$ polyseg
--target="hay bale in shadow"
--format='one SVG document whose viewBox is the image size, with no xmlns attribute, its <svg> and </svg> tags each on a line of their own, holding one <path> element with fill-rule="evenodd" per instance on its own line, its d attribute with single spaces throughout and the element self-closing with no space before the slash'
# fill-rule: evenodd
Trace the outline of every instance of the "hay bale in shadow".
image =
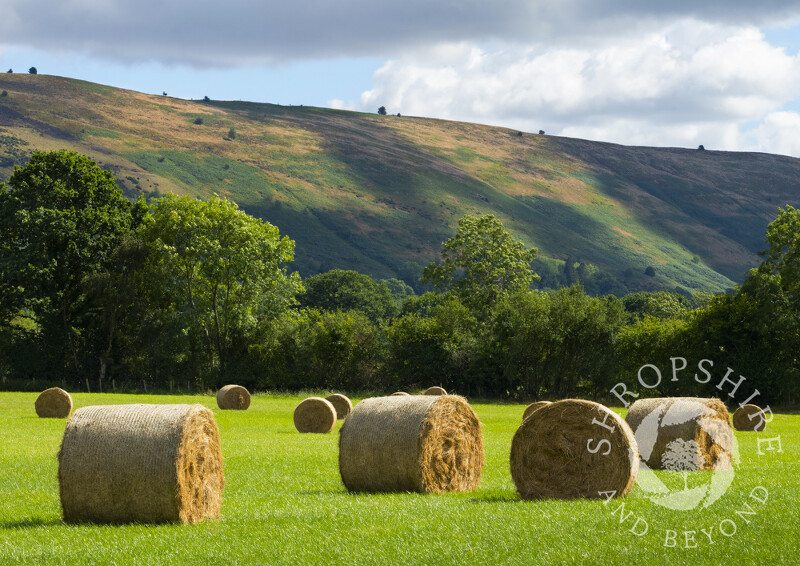
<svg viewBox="0 0 800 566">
<path fill-rule="evenodd" d="M 447 395 L 447 391 L 443 388 L 438 386 L 434 386 L 429 388 L 424 392 L 424 395 Z"/>
<path fill-rule="evenodd" d="M 73 407 L 73 402 L 69 393 L 62 389 L 57 387 L 53 387 L 45 390 L 38 396 L 35 402 L 35 410 L 37 415 L 42 418 L 64 418 L 68 417 Z"/>
<path fill-rule="evenodd" d="M 337 415 L 336 410 L 332 403 L 320 397 L 309 397 L 301 402 L 296 408 L 294 412 L 293 419 L 296 429 L 302 433 L 329 433 L 334 429 L 337 419 Z"/>
<path fill-rule="evenodd" d="M 353 408 L 351 400 L 346 396 L 342 394 L 333 394 L 326 397 L 325 399 L 333 405 L 336 412 L 336 416 L 338 420 L 343 420 L 349 415 Z"/>
<path fill-rule="evenodd" d="M 399 392 L 392 393 L 391 396 L 409 396 L 410 394 L 406 392 L 401 391 L 397 391 Z"/>
<path fill-rule="evenodd" d="M 218 429 L 212 412 L 201 405 L 136 405 L 90 406 L 77 410 L 67 424 L 58 456 L 59 465 L 58 474 L 64 522 L 128 523 L 133 522 L 151 523 L 170 522 L 195 523 L 206 519 L 219 518 L 224 476 Z"/>
<path fill-rule="evenodd" d="M 476 488 L 479 482 L 484 461 L 481 427 L 479 419 L 466 400 L 459 396 L 446 395 L 442 396 L 391 396 L 366 399 L 357 404 L 340 430 L 339 449 L 339 467 L 343 483 L 348 490 L 369 492 L 406 491 L 429 493 L 468 491 Z"/>
<path fill-rule="evenodd" d="M 245 410 L 249 408 L 251 402 L 251 398 L 248 390 L 240 385 L 231 384 L 223 387 L 217 392 L 217 403 L 219 408 L 225 410 Z"/>
<path fill-rule="evenodd" d="M 733 433 L 727 408 L 721 400 L 713 398 L 673 397 L 641 399 L 630 405 L 626 420 L 635 434 L 642 462 L 652 469 L 711 470 L 732 470 Z"/>
<path fill-rule="evenodd" d="M 535 411 L 541 408 L 550 404 L 550 401 L 537 401 L 528 405 L 525 410 L 523 414 L 523 421 Z"/>
<path fill-rule="evenodd" d="M 746 404 L 736 409 L 732 419 L 733 427 L 738 431 L 754 431 L 759 432 L 765 430 L 766 424 L 766 416 L 763 410 L 755 404 Z"/>
<path fill-rule="evenodd" d="M 639 457 L 633 433 L 621 417 L 603 405 L 589 401 L 569 399 L 554 402 L 535 411 L 522 423 L 513 437 L 510 460 L 511 476 L 522 499 L 540 499 L 607 498 L 609 493 L 620 498 L 633 488 L 639 470 Z"/>
</svg>

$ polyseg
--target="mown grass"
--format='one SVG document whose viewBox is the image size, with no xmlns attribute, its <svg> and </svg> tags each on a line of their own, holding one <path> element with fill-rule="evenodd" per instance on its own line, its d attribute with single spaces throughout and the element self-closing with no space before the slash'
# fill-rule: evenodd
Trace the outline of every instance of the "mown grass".
<svg viewBox="0 0 800 566">
<path fill-rule="evenodd" d="M 338 473 L 337 435 L 299 435 L 292 425 L 292 413 L 301 396 L 257 395 L 247 412 L 219 411 L 212 396 L 168 396 L 75 394 L 75 405 L 131 403 L 201 403 L 213 409 L 221 432 L 226 482 L 221 519 L 194 525 L 65 525 L 60 520 L 56 456 L 65 424 L 63 420 L 37 419 L 33 409 L 36 393 L 0 393 L 0 564 L 437 564 L 696 564 L 745 563 L 797 564 L 800 558 L 797 548 L 800 471 L 800 415 L 778 415 L 765 433 L 737 433 L 742 458 L 733 483 L 725 496 L 705 510 L 671 511 L 653 504 L 638 486 L 625 499 L 523 502 L 515 493 L 508 462 L 511 440 L 520 420 L 523 405 L 472 404 L 482 420 L 486 462 L 479 490 L 470 493 L 441 495 L 397 494 L 351 494 L 345 491 Z M 757 454 L 757 438 L 781 437 L 782 453 Z M 753 487 L 766 487 L 769 496 L 764 504 L 748 497 Z M 637 517 L 648 523 L 648 532 L 641 537 L 630 532 Z M 718 533 L 722 521 L 734 521 L 738 531 L 730 537 Z M 676 548 L 665 547 L 667 529 L 678 532 Z M 748 500 L 756 514 L 737 515 Z M 712 533 L 712 545 L 701 529 Z"/>
</svg>

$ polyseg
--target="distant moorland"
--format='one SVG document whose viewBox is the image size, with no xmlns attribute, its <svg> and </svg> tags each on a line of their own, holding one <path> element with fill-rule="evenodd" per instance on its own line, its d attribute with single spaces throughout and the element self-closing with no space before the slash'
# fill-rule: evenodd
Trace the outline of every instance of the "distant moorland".
<svg viewBox="0 0 800 566">
<path fill-rule="evenodd" d="M 129 198 L 157 196 L 169 192 L 207 198 L 215 194 L 233 199 L 247 212 L 275 224 L 297 244 L 294 266 L 304 277 L 335 268 L 352 269 L 381 278 L 396 277 L 416 286 L 422 267 L 434 259 L 442 242 L 455 233 L 457 221 L 465 214 L 494 214 L 518 239 L 540 250 L 534 268 L 542 277 L 541 286 L 555 287 L 579 280 L 594 294 L 666 289 L 691 294 L 697 291 L 721 292 L 742 280 L 747 270 L 758 265 L 767 224 L 774 219 L 779 206 L 800 202 L 800 160 L 784 156 L 694 149 L 630 147 L 457 122 L 392 115 L 385 116 L 307 107 L 205 100 L 185 100 L 139 93 L 67 78 L 40 75 L 1 74 L 0 89 L 0 180 L 4 180 L 36 150 L 69 149 L 88 155 L 113 173 Z"/>
</svg>

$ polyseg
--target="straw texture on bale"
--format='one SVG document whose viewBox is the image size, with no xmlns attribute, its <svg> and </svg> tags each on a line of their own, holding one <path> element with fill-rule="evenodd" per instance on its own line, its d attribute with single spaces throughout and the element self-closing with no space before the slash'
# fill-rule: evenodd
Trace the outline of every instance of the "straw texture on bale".
<svg viewBox="0 0 800 566">
<path fill-rule="evenodd" d="M 484 461 L 481 427 L 478 417 L 464 398 L 452 395 L 436 396 L 409 396 L 373 397 L 359 402 L 341 428 L 339 442 L 339 467 L 344 486 L 351 491 L 376 492 L 405 491 L 427 493 L 456 492 L 474 490 L 479 482 Z"/>
<path fill-rule="evenodd" d="M 605 406 L 589 401 L 568 399 L 554 402 L 536 410 L 522 423 L 513 437 L 510 460 L 511 476 L 522 499 L 553 498 L 557 499 L 598 498 L 626 495 L 633 487 L 639 470 L 639 457 L 633 433 L 623 419 Z"/>
<path fill-rule="evenodd" d="M 71 396 L 64 390 L 58 387 L 54 387 L 45 390 L 38 396 L 35 402 L 35 411 L 38 416 L 44 418 L 64 418 L 68 417 L 73 407 L 73 402 Z"/>
<path fill-rule="evenodd" d="M 447 391 L 443 388 L 438 386 L 434 386 L 429 388 L 424 392 L 424 395 L 447 395 Z"/>
<path fill-rule="evenodd" d="M 332 394 L 325 398 L 333 405 L 335 410 L 337 419 L 341 420 L 345 418 L 349 415 L 353 408 L 352 402 L 347 396 L 340 394 Z"/>
<path fill-rule="evenodd" d="M 630 405 L 626 420 L 635 434 L 640 451 L 641 460 L 651 469 L 713 470 L 728 470 L 732 468 L 733 432 L 727 408 L 721 400 L 713 398 L 673 397 L 641 399 Z"/>
<path fill-rule="evenodd" d="M 390 395 L 395 396 L 409 396 L 410 394 L 406 392 L 400 391 L 393 393 Z"/>
<path fill-rule="evenodd" d="M 528 405 L 525 410 L 523 414 L 523 421 L 535 411 L 552 403 L 549 401 L 537 401 Z"/>
<path fill-rule="evenodd" d="M 251 401 L 250 395 L 248 391 L 245 387 L 233 384 L 222 387 L 217 393 L 217 403 L 219 408 L 225 410 L 245 410 L 249 408 Z"/>
<path fill-rule="evenodd" d="M 296 408 L 294 412 L 293 418 L 296 429 L 302 433 L 329 433 L 334 429 L 337 419 L 337 413 L 335 408 L 331 402 L 321 397 L 309 397 L 301 402 Z"/>
<path fill-rule="evenodd" d="M 76 411 L 67 424 L 58 456 L 59 464 L 58 475 L 64 522 L 128 523 L 133 522 L 151 523 L 170 522 L 193 523 L 219 517 L 224 478 L 218 429 L 212 412 L 201 405 L 133 405 L 83 407 Z"/>
<path fill-rule="evenodd" d="M 746 404 L 738 408 L 734 411 L 732 422 L 735 429 L 739 431 L 754 431 L 759 432 L 764 430 L 766 426 L 766 416 L 763 410 L 756 405 L 750 404 Z"/>
</svg>

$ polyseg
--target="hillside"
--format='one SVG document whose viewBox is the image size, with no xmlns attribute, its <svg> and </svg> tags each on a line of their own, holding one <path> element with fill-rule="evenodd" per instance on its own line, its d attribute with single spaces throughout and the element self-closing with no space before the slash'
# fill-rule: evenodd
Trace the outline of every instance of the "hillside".
<svg viewBox="0 0 800 566">
<path fill-rule="evenodd" d="M 776 155 L 626 146 L 519 132 L 508 129 L 404 116 L 384 116 L 316 108 L 238 102 L 190 101 L 128 91 L 72 79 L 41 75 L 0 74 L 0 103 L 0 181 L 35 150 L 67 148 L 87 154 L 113 173 L 129 197 L 173 192 L 206 198 L 215 193 L 231 198 L 250 213 L 272 222 L 297 242 L 296 267 L 304 276 L 336 267 L 355 269 L 379 277 L 399 277 L 411 282 L 435 255 L 442 241 L 454 233 L 457 220 L 466 213 L 493 213 L 526 244 L 540 248 L 540 256 L 594 265 L 631 289 L 725 290 L 759 262 L 758 251 L 764 247 L 764 231 L 780 205 L 800 203 L 800 160 Z M 646 267 L 653 266 L 656 277 L 644 276 Z"/>
</svg>

